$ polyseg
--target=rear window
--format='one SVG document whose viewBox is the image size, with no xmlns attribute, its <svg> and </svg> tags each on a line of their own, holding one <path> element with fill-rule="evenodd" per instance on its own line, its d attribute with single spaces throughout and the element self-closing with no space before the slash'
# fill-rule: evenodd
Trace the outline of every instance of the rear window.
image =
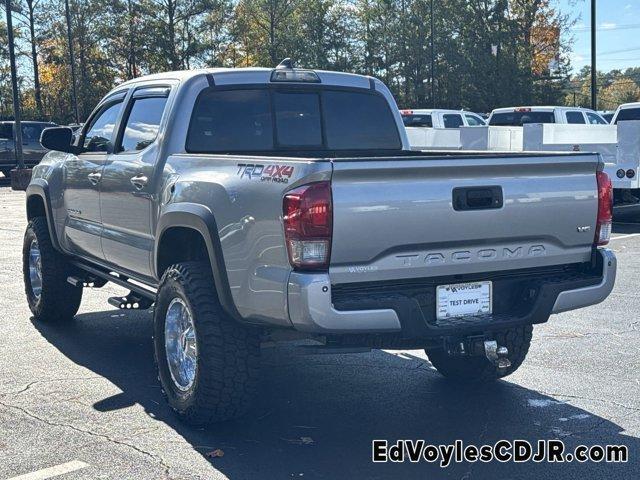
<svg viewBox="0 0 640 480">
<path fill-rule="evenodd" d="M 617 115 L 615 123 L 622 121 L 640 120 L 640 108 L 628 108 L 626 109 L 621 109 Z"/>
<path fill-rule="evenodd" d="M 318 93 L 288 93 L 274 92 L 273 97 L 278 143 L 283 146 L 322 147 L 322 134 L 320 108 L 320 101 Z"/>
<path fill-rule="evenodd" d="M 410 115 L 402 115 L 403 124 L 407 127 L 433 127 L 432 118 L 430 114 L 412 114 Z"/>
<path fill-rule="evenodd" d="M 530 111 L 524 112 L 512 111 L 514 112 L 507 112 L 495 113 L 490 117 L 489 125 L 500 126 L 520 126 L 531 123 L 555 123 L 554 112 L 534 112 Z"/>
<path fill-rule="evenodd" d="M 322 93 L 323 102 L 324 122 L 326 133 L 327 148 L 334 150 L 367 150 L 371 149 L 392 150 L 398 150 L 402 147 L 394 117 L 385 98 L 378 94 L 328 90 Z"/>
<path fill-rule="evenodd" d="M 265 151 L 282 149 L 339 150 L 401 149 L 401 144 L 394 118 L 384 97 L 371 93 L 329 90 L 311 91 L 298 91 L 262 88 L 264 89 L 205 90 L 197 99 L 188 132 L 186 149 L 190 152 L 199 153 Z"/>
</svg>

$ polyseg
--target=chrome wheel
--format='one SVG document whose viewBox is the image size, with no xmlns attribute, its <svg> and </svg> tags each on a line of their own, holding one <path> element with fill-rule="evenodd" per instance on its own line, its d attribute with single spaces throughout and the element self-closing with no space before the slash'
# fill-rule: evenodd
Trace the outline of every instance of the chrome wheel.
<svg viewBox="0 0 640 480">
<path fill-rule="evenodd" d="M 29 276 L 31 289 L 36 300 L 39 300 L 42 292 L 42 275 L 41 256 L 39 246 L 37 240 L 34 238 L 31 242 L 29 249 Z"/>
<path fill-rule="evenodd" d="M 191 313 L 185 302 L 180 298 L 174 298 L 168 307 L 165 318 L 165 350 L 170 373 L 175 386 L 182 391 L 186 391 L 194 384 L 197 368 L 197 346 L 195 328 Z"/>
</svg>

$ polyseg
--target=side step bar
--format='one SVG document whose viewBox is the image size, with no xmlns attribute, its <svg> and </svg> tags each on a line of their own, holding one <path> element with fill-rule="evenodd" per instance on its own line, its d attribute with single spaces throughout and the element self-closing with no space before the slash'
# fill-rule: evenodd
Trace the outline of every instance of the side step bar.
<svg viewBox="0 0 640 480">
<path fill-rule="evenodd" d="M 137 283 L 132 282 L 131 280 L 124 276 L 114 272 L 110 272 L 79 262 L 75 261 L 71 263 L 78 268 L 90 274 L 90 276 L 94 276 L 113 283 L 128 289 L 137 294 L 143 298 L 155 302 L 156 292 Z M 80 285 L 91 284 L 90 279 L 83 279 L 71 276 L 66 280 L 70 283 L 77 286 Z"/>
<path fill-rule="evenodd" d="M 111 297 L 108 299 L 108 303 L 113 306 L 120 309 L 149 309 L 152 305 L 154 303 L 153 300 L 141 296 L 134 292 L 128 292 L 130 293 L 123 297 Z"/>
</svg>

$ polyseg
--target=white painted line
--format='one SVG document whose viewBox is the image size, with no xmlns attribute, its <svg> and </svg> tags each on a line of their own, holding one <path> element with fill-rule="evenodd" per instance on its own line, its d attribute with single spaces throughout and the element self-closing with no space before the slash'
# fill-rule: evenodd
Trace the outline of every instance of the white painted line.
<svg viewBox="0 0 640 480">
<path fill-rule="evenodd" d="M 640 236 L 640 233 L 632 233 L 634 234 L 629 234 L 617 236 L 612 236 L 610 240 L 614 240 L 621 239 L 630 238 Z"/>
<path fill-rule="evenodd" d="M 43 480 L 62 475 L 88 467 L 89 464 L 77 460 L 33 472 L 6 479 L 9 480 Z"/>
</svg>

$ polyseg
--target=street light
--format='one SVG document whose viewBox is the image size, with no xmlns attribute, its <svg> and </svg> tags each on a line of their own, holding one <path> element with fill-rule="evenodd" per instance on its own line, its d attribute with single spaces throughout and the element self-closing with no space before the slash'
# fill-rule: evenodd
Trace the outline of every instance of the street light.
<svg viewBox="0 0 640 480">
<path fill-rule="evenodd" d="M 17 162 L 18 170 L 24 169 L 24 163 L 22 147 L 22 140 L 21 117 L 19 93 L 17 79 L 17 75 L 15 58 L 15 54 L 11 7 L 11 0 L 5 0 L 9 49 L 11 78 L 13 101 L 14 119 L 15 123 L 14 130 L 15 153 Z"/>
<path fill-rule="evenodd" d="M 592 110 L 597 110 L 597 80 L 596 57 L 596 0 L 591 0 L 591 106 Z"/>
</svg>

